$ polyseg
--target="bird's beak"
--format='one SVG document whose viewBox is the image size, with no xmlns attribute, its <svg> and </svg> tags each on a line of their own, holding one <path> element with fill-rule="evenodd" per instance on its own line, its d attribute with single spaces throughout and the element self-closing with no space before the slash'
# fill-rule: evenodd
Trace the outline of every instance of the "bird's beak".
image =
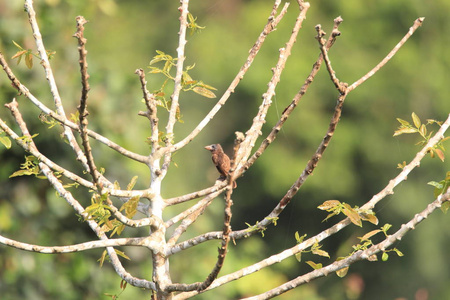
<svg viewBox="0 0 450 300">
<path fill-rule="evenodd" d="M 206 150 L 212 151 L 213 147 L 212 149 L 212 145 L 209 145 L 204 147 Z"/>
</svg>

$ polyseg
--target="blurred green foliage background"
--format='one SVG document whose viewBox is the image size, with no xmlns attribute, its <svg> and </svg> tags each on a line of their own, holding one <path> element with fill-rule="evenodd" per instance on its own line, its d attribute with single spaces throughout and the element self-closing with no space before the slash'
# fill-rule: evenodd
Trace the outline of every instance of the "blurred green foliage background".
<svg viewBox="0 0 450 300">
<path fill-rule="evenodd" d="M 267 230 L 264 237 L 257 236 L 230 246 L 223 275 L 295 245 L 294 233 L 314 235 L 337 220 L 321 223 L 327 214 L 315 208 L 325 200 L 334 199 L 361 206 L 385 186 L 399 171 L 397 164 L 411 159 L 418 150 L 416 136 L 391 137 L 398 125 L 397 117 L 409 120 L 413 110 L 423 119 L 445 120 L 449 112 L 450 28 L 448 1 L 388 0 L 344 1 L 314 0 L 281 79 L 263 134 L 270 130 L 303 83 L 319 53 L 314 26 L 320 23 L 326 32 L 331 32 L 334 18 L 341 15 L 345 22 L 339 27 L 342 34 L 330 52 L 334 68 L 342 81 L 352 83 L 378 63 L 405 34 L 416 18 L 425 17 L 425 23 L 383 69 L 348 96 L 336 134 L 318 167 L 282 215 L 276 227 Z M 139 81 L 134 72 L 137 68 L 146 68 L 158 49 L 176 57 L 179 24 L 178 1 L 60 0 L 36 0 L 35 5 L 46 48 L 57 52 L 51 62 L 67 113 L 75 113 L 80 95 L 80 80 L 76 39 L 72 37 L 75 30 L 75 17 L 82 14 L 88 21 L 86 32 L 91 91 L 89 97 L 90 127 L 130 150 L 144 154 L 150 151 L 145 141 L 149 133 L 148 120 L 137 116 L 137 112 L 144 109 Z M 438 211 L 395 246 L 406 255 L 400 258 L 392 254 L 388 262 L 361 262 L 352 266 L 346 278 L 340 279 L 333 274 L 287 293 L 281 299 L 446 299 L 450 297 L 450 257 L 450 235 L 448 217 Z M 234 197 L 232 229 L 241 229 L 265 217 L 296 179 L 324 136 L 337 98 L 337 94 L 324 67 L 275 142 L 239 182 Z M 278 49 L 285 45 L 298 12 L 297 2 L 293 1 L 287 15 L 275 32 L 270 35 L 249 71 L 227 104 L 199 137 L 174 156 L 174 163 L 163 185 L 163 196 L 170 197 L 202 189 L 213 183 L 217 175 L 204 145 L 219 142 L 230 153 L 235 132 L 248 129 L 278 57 Z M 247 53 L 267 21 L 273 2 L 251 0 L 192 0 L 190 11 L 205 30 L 188 37 L 186 65 L 196 64 L 191 76 L 217 88 L 217 96 L 223 93 L 247 57 Z M 120 293 L 120 279 L 107 263 L 101 269 L 96 262 L 103 250 L 61 255 L 41 255 L 0 246 L 0 294 L 2 299 L 108 299 L 103 293 Z M 70 208 L 43 180 L 21 177 L 7 179 L 24 161 L 24 153 L 15 144 L 10 151 L 0 146 L 0 232 L 11 239 L 43 245 L 63 245 L 83 242 L 95 238 L 87 226 L 79 221 Z M 449 164 L 427 157 L 416 171 L 375 209 L 381 224 L 393 224 L 392 232 L 433 200 L 433 188 L 426 182 L 442 180 Z M 310 266 L 293 258 L 195 299 L 233 299 L 262 292 L 310 270 Z M 36 49 L 22 1 L 0 0 L 0 49 L 9 59 L 18 51 L 12 40 L 27 48 Z M 39 111 L 22 97 L 17 97 L 32 134 L 40 133 L 36 140 L 39 149 L 55 161 L 82 174 L 68 146 L 59 138 L 59 128 L 49 129 L 38 120 Z M 171 258 L 173 282 L 191 282 L 205 279 L 215 262 L 217 242 L 209 242 Z M 137 188 L 145 188 L 150 180 L 147 168 L 121 157 L 104 146 L 93 142 L 97 165 L 106 169 L 105 175 L 125 186 L 135 174 L 139 176 Z M 197 125 L 216 102 L 191 92 L 181 94 L 182 123 L 176 125 L 176 141 L 180 140 Z M 21 81 L 42 101 L 50 106 L 52 97 L 37 59 L 32 69 L 10 62 Z M 350 253 L 359 236 L 377 227 L 367 223 L 362 229 L 351 226 L 325 242 L 323 248 L 334 258 Z M 186 234 L 186 239 L 207 231 L 221 230 L 223 201 L 219 197 Z M 141 249 L 121 248 L 132 260 L 123 262 L 130 274 L 151 279 L 151 255 Z M 0 98 L 3 105 L 17 95 L 3 72 L 0 76 Z M 150 299 L 148 292 L 128 287 L 119 299 Z M 151 91 L 158 89 L 164 79 L 158 75 L 147 75 Z M 81 204 L 88 205 L 90 193 L 75 190 Z M 143 236 L 147 230 L 126 229 L 123 236 Z M 7 111 L 3 107 L 0 116 L 17 130 Z M 305 255 L 303 259 L 327 264 L 331 260 Z M 188 205 L 167 209 L 166 217 L 171 217 Z M 162 127 L 166 115 L 160 110 Z"/>
</svg>

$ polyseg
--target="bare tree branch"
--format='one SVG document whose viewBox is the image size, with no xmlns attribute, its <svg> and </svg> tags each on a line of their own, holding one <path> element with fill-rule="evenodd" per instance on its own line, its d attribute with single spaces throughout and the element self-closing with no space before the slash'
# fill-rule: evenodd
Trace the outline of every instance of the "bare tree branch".
<svg viewBox="0 0 450 300">
<path fill-rule="evenodd" d="M 218 182 L 217 181 L 216 184 L 211 187 L 195 192 L 172 198 L 166 199 L 165 201 L 168 206 L 179 204 L 188 201 L 205 196 L 218 191 L 224 191 L 227 185 L 227 182 L 223 181 Z"/>
<path fill-rule="evenodd" d="M 148 237 L 130 238 L 123 238 L 94 241 L 72 245 L 60 246 L 42 246 L 19 242 L 15 240 L 0 236 L 0 243 L 9 246 L 22 250 L 41 253 L 45 254 L 49 254 L 68 253 L 79 252 L 92 249 L 109 247 L 122 246 L 141 246 L 146 245 Z"/>
<path fill-rule="evenodd" d="M 173 92 L 171 96 L 171 104 L 170 108 L 168 121 L 166 127 L 166 147 L 169 147 L 173 144 L 174 136 L 173 130 L 179 114 L 179 98 L 182 87 L 182 78 L 185 58 L 184 53 L 187 42 L 186 38 L 187 22 L 187 17 L 189 12 L 188 8 L 189 4 L 189 0 L 181 0 L 179 10 L 181 12 L 180 21 L 179 40 L 177 49 L 177 53 L 176 74 L 174 80 L 174 87 Z M 171 159 L 171 152 L 167 152 L 165 155 L 164 162 L 162 169 L 162 172 L 165 173 L 169 166 Z"/>
<path fill-rule="evenodd" d="M 33 6 L 33 0 L 26 0 L 24 7 L 28 14 L 29 20 L 33 33 L 33 35 L 39 54 L 41 60 L 41 64 L 44 69 L 54 101 L 57 113 L 62 117 L 66 119 L 65 113 L 59 93 L 53 73 L 49 61 L 48 57 L 42 38 L 39 27 L 37 23 L 36 16 Z M 68 128 L 64 126 L 64 133 L 69 142 L 69 143 L 73 150 L 76 154 L 77 159 L 81 162 L 86 170 L 88 170 L 87 160 L 80 148 L 74 136 L 72 131 Z"/>
<path fill-rule="evenodd" d="M 186 145 L 196 137 L 214 117 L 221 108 L 227 101 L 250 67 L 264 42 L 267 36 L 276 29 L 276 27 L 286 13 L 289 3 L 286 3 L 280 13 L 275 17 L 278 8 L 282 0 L 276 0 L 273 8 L 266 25 L 253 46 L 250 50 L 246 61 L 237 74 L 225 92 L 216 104 L 205 117 L 190 134 L 181 141 L 171 146 L 167 151 L 174 152 Z"/>
<path fill-rule="evenodd" d="M 280 79 L 281 74 L 284 69 L 287 60 L 291 53 L 291 50 L 296 40 L 298 33 L 301 28 L 302 24 L 306 17 L 306 14 L 310 5 L 308 2 L 298 1 L 300 11 L 294 26 L 290 37 L 285 48 L 281 48 L 280 51 L 279 59 L 274 69 L 272 69 L 273 75 L 268 84 L 268 89 L 263 95 L 263 100 L 250 128 L 245 134 L 245 138 L 240 145 L 240 147 L 236 155 L 236 168 L 234 178 L 238 177 L 245 171 L 243 167 L 248 158 L 252 149 L 255 145 L 257 139 L 261 133 L 261 129 L 265 121 L 267 112 L 272 102 L 272 98 L 275 94 L 275 89 Z"/>
<path fill-rule="evenodd" d="M 327 229 L 295 246 L 278 253 L 247 267 L 241 269 L 235 272 L 220 277 L 211 284 L 205 291 L 221 286 L 229 282 L 251 274 L 264 268 L 280 262 L 310 247 L 315 243 L 320 242 L 351 224 L 350 218 L 346 218 Z M 373 196 L 373 198 L 360 208 L 364 210 L 371 209 L 380 201 L 387 196 L 393 193 L 393 188 L 406 179 L 408 174 L 416 167 L 419 166 L 421 161 L 432 147 L 442 140 L 450 125 L 450 113 L 447 119 L 442 125 L 440 129 L 416 155 L 412 161 L 393 179 L 389 183 L 384 189 L 377 194 Z M 212 232 L 176 245 L 172 250 L 173 254 L 179 251 L 179 249 L 186 249 L 201 242 L 215 238 L 220 239 L 222 235 L 221 232 Z M 247 229 L 246 230 L 235 231 L 230 234 L 231 239 L 237 238 L 248 235 Z M 184 293 L 175 297 L 176 300 L 182 299 L 186 299 L 198 293 L 198 291 L 193 291 L 188 293 Z M 441 199 L 442 203 L 445 200 Z"/>
<path fill-rule="evenodd" d="M 418 224 L 424 220 L 434 211 L 441 206 L 443 202 L 450 200 L 450 188 L 446 193 L 439 196 L 436 200 L 431 203 L 421 212 L 415 215 L 409 222 L 402 224 L 400 229 L 393 234 L 388 236 L 381 242 L 363 251 L 359 251 L 344 259 L 335 262 L 327 266 L 310 272 L 287 282 L 277 287 L 262 294 L 253 297 L 243 298 L 249 300 L 257 300 L 270 299 L 308 282 L 315 279 L 326 276 L 332 273 L 349 266 L 358 261 L 367 260 L 372 256 L 385 250 L 396 242 L 401 240 L 404 235 L 415 228 Z"/>
<path fill-rule="evenodd" d="M 89 75 L 87 71 L 88 65 L 86 57 L 87 55 L 86 44 L 87 40 L 84 36 L 84 25 L 88 22 L 81 16 L 76 17 L 77 25 L 77 31 L 74 35 L 78 41 L 79 60 L 82 86 L 80 104 L 78 108 L 80 125 L 79 126 L 82 143 L 89 168 L 89 171 L 92 177 L 94 183 L 98 189 L 98 193 L 102 193 L 102 188 L 103 184 L 99 181 L 101 175 L 98 171 L 96 166 L 94 160 L 87 132 L 88 120 L 87 121 L 88 112 L 87 107 L 88 93 L 90 89 L 89 82 Z"/>
<path fill-rule="evenodd" d="M 248 160 L 244 166 L 245 171 L 249 169 L 253 164 L 264 152 L 271 143 L 275 140 L 277 135 L 286 121 L 289 117 L 291 113 L 297 106 L 299 102 L 308 89 L 312 83 L 316 75 L 320 69 L 323 60 L 323 56 L 324 55 L 320 54 L 317 60 L 313 65 L 312 70 L 299 91 L 291 102 L 284 110 L 279 120 L 257 150 Z M 334 20 L 334 27 L 332 33 L 329 38 L 326 47 L 327 51 L 331 48 L 340 32 L 338 31 L 338 27 L 343 21 L 341 17 L 339 17 Z"/>
<path fill-rule="evenodd" d="M 46 106 L 33 95 L 18 79 L 14 74 L 8 65 L 2 53 L 0 51 L 0 64 L 3 68 L 5 72 L 15 88 L 24 95 L 36 106 L 44 113 L 64 125 L 64 126 L 76 131 L 80 130 L 78 125 L 70 121 L 64 116 L 62 116 L 54 112 Z M 145 163 L 148 161 L 148 157 L 134 153 L 122 147 L 99 134 L 95 132 L 88 129 L 87 132 L 89 136 L 97 140 L 102 143 L 121 154 L 136 161 Z M 80 150 L 83 156 L 84 155 L 80 148 Z"/>
<path fill-rule="evenodd" d="M 382 61 L 365 75 L 349 86 L 348 89 L 347 93 L 353 90 L 364 82 L 371 77 L 387 63 L 397 52 L 414 33 L 422 24 L 425 18 L 421 16 L 421 18 L 416 19 L 412 27 L 411 26 L 408 32 L 400 41 L 389 53 Z"/>
<path fill-rule="evenodd" d="M 142 114 L 147 116 L 150 121 L 151 129 L 151 135 L 150 140 L 152 155 L 160 148 L 159 143 L 159 133 L 158 124 L 159 120 L 157 116 L 157 107 L 156 103 L 155 96 L 147 90 L 147 82 L 145 78 L 145 73 L 142 69 L 138 69 L 134 72 L 139 76 L 144 99 L 147 108 L 147 112 Z"/>
<path fill-rule="evenodd" d="M 326 65 L 330 77 L 336 88 L 339 92 L 340 94 L 344 94 L 348 85 L 345 83 L 341 83 L 337 77 L 336 78 L 335 72 L 332 67 L 330 59 L 329 59 L 326 47 L 326 42 L 323 38 L 324 35 L 325 37 L 325 32 L 321 29 L 321 25 L 319 23 L 316 27 L 317 35 L 317 39 L 320 45 L 321 53 Z"/>
</svg>

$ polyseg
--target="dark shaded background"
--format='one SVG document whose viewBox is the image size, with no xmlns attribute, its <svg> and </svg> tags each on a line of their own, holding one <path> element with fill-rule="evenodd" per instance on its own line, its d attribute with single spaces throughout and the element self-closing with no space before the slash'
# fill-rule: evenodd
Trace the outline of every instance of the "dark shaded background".
<svg viewBox="0 0 450 300">
<path fill-rule="evenodd" d="M 450 110 L 448 77 L 450 58 L 447 50 L 450 45 L 449 1 L 442 0 L 429 2 L 415 0 L 383 1 L 341 1 L 319 0 L 313 2 L 276 91 L 277 95 L 263 131 L 268 132 L 303 83 L 319 53 L 314 27 L 318 22 L 329 33 L 335 17 L 342 15 L 341 35 L 330 53 L 334 68 L 342 81 L 352 83 L 378 63 L 404 35 L 417 17 L 426 17 L 423 25 L 392 60 L 382 70 L 347 97 L 341 121 L 330 146 L 314 173 L 281 216 L 277 226 L 266 231 L 264 238 L 260 236 L 231 245 L 223 275 L 295 245 L 294 233 L 313 235 L 337 221 L 321 222 L 327 214 L 315 208 L 325 200 L 334 199 L 361 206 L 398 174 L 397 163 L 410 160 L 419 149 L 416 136 L 391 137 L 398 126 L 397 117 L 409 120 L 413 110 L 423 119 L 445 120 Z M 46 48 L 57 52 L 51 62 L 67 113 L 75 113 L 80 93 L 77 41 L 73 37 L 76 15 L 82 15 L 89 20 L 86 31 L 91 90 L 89 107 L 91 128 L 131 150 L 144 154 L 149 152 L 145 139 L 149 134 L 148 121 L 136 115 L 143 108 L 141 89 L 134 69 L 145 68 L 158 49 L 176 57 L 178 22 L 178 1 L 100 1 L 49 0 L 34 2 Z M 395 246 L 406 255 L 400 258 L 392 254 L 388 262 L 361 262 L 352 266 L 346 278 L 340 279 L 334 274 L 298 288 L 278 299 L 444 299 L 450 298 L 449 237 L 448 217 L 438 211 Z M 325 133 L 338 94 L 323 68 L 309 91 L 266 154 L 240 179 L 234 197 L 232 228 L 242 229 L 266 216 L 299 175 Z M 277 59 L 279 49 L 285 45 L 298 12 L 297 3 L 293 1 L 286 17 L 268 38 L 252 67 L 228 103 L 198 138 L 174 156 L 174 163 L 163 185 L 163 196 L 170 197 L 205 188 L 218 176 L 203 145 L 219 142 L 230 152 L 235 131 L 247 131 Z M 2 299 L 106 299 L 105 293 L 118 293 L 120 280 L 109 264 L 99 267 L 97 261 L 103 250 L 53 256 L 30 253 L 0 246 L 0 294 Z M 190 11 L 206 29 L 188 38 L 186 65 L 196 64 L 190 75 L 218 89 L 217 94 L 223 93 L 242 64 L 265 23 L 273 1 L 192 1 Z M 15 145 L 9 152 L 0 145 L 0 230 L 2 234 L 20 241 L 44 245 L 63 245 L 83 242 L 96 238 L 44 181 L 29 177 L 8 178 L 23 162 L 25 154 Z M 449 165 L 428 157 L 417 170 L 375 209 L 381 224 L 393 224 L 392 232 L 433 200 L 433 188 L 426 182 L 442 180 Z M 262 292 L 311 269 L 293 258 L 241 280 L 200 296 L 195 299 L 233 299 Z M 0 5 L 0 49 L 9 59 L 17 52 L 12 39 L 27 48 L 35 48 L 22 2 L 1 0 Z M 36 140 L 40 150 L 62 165 L 81 172 L 56 127 L 49 130 L 36 118 L 40 112 L 22 97 L 17 97 L 33 135 L 40 132 Z M 217 242 L 209 242 L 171 258 L 174 283 L 203 280 L 215 263 Z M 148 168 L 122 158 L 104 146 L 93 142 L 98 166 L 105 168 L 107 176 L 125 186 L 135 174 L 139 176 L 137 188 L 146 188 L 149 179 Z M 176 141 L 192 130 L 216 102 L 187 91 L 180 98 L 184 123 L 176 126 Z M 351 226 L 323 243 L 323 247 L 334 259 L 349 253 L 364 233 L 378 227 L 366 223 L 363 229 Z M 51 96 L 42 71 L 36 58 L 34 69 L 28 70 L 23 62 L 17 66 L 10 60 L 16 74 L 39 99 L 50 106 Z M 221 228 L 223 202 L 219 198 L 189 230 L 185 238 Z M 151 279 L 151 255 L 142 249 L 122 248 L 133 260 L 123 262 L 133 275 Z M 5 75 L 0 75 L 0 102 L 6 103 L 16 96 Z M 149 299 L 149 293 L 129 286 L 119 299 Z M 162 77 L 147 75 L 151 91 L 161 86 Z M 305 253 L 303 259 L 327 264 L 332 261 Z M 83 205 L 88 205 L 90 193 L 75 191 Z M 147 231 L 126 229 L 123 236 L 143 236 Z M 0 116 L 15 128 L 6 109 L 1 109 Z M 188 206 L 167 209 L 167 218 Z M 362 287 L 361 293 L 351 290 L 354 285 Z M 425 293 L 429 298 L 416 298 Z"/>
</svg>

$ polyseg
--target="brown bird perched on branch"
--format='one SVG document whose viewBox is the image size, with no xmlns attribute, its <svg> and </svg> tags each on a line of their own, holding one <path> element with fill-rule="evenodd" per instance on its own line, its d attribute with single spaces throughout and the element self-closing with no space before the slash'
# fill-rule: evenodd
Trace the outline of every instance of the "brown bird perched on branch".
<svg viewBox="0 0 450 300">
<path fill-rule="evenodd" d="M 230 159 L 227 154 L 225 154 L 220 144 L 213 144 L 205 147 L 205 149 L 209 150 L 211 152 L 212 156 L 212 160 L 215 165 L 221 176 L 218 178 L 224 180 L 227 178 L 229 170 L 230 170 Z M 234 188 L 238 185 L 234 181 L 233 188 Z"/>
</svg>

